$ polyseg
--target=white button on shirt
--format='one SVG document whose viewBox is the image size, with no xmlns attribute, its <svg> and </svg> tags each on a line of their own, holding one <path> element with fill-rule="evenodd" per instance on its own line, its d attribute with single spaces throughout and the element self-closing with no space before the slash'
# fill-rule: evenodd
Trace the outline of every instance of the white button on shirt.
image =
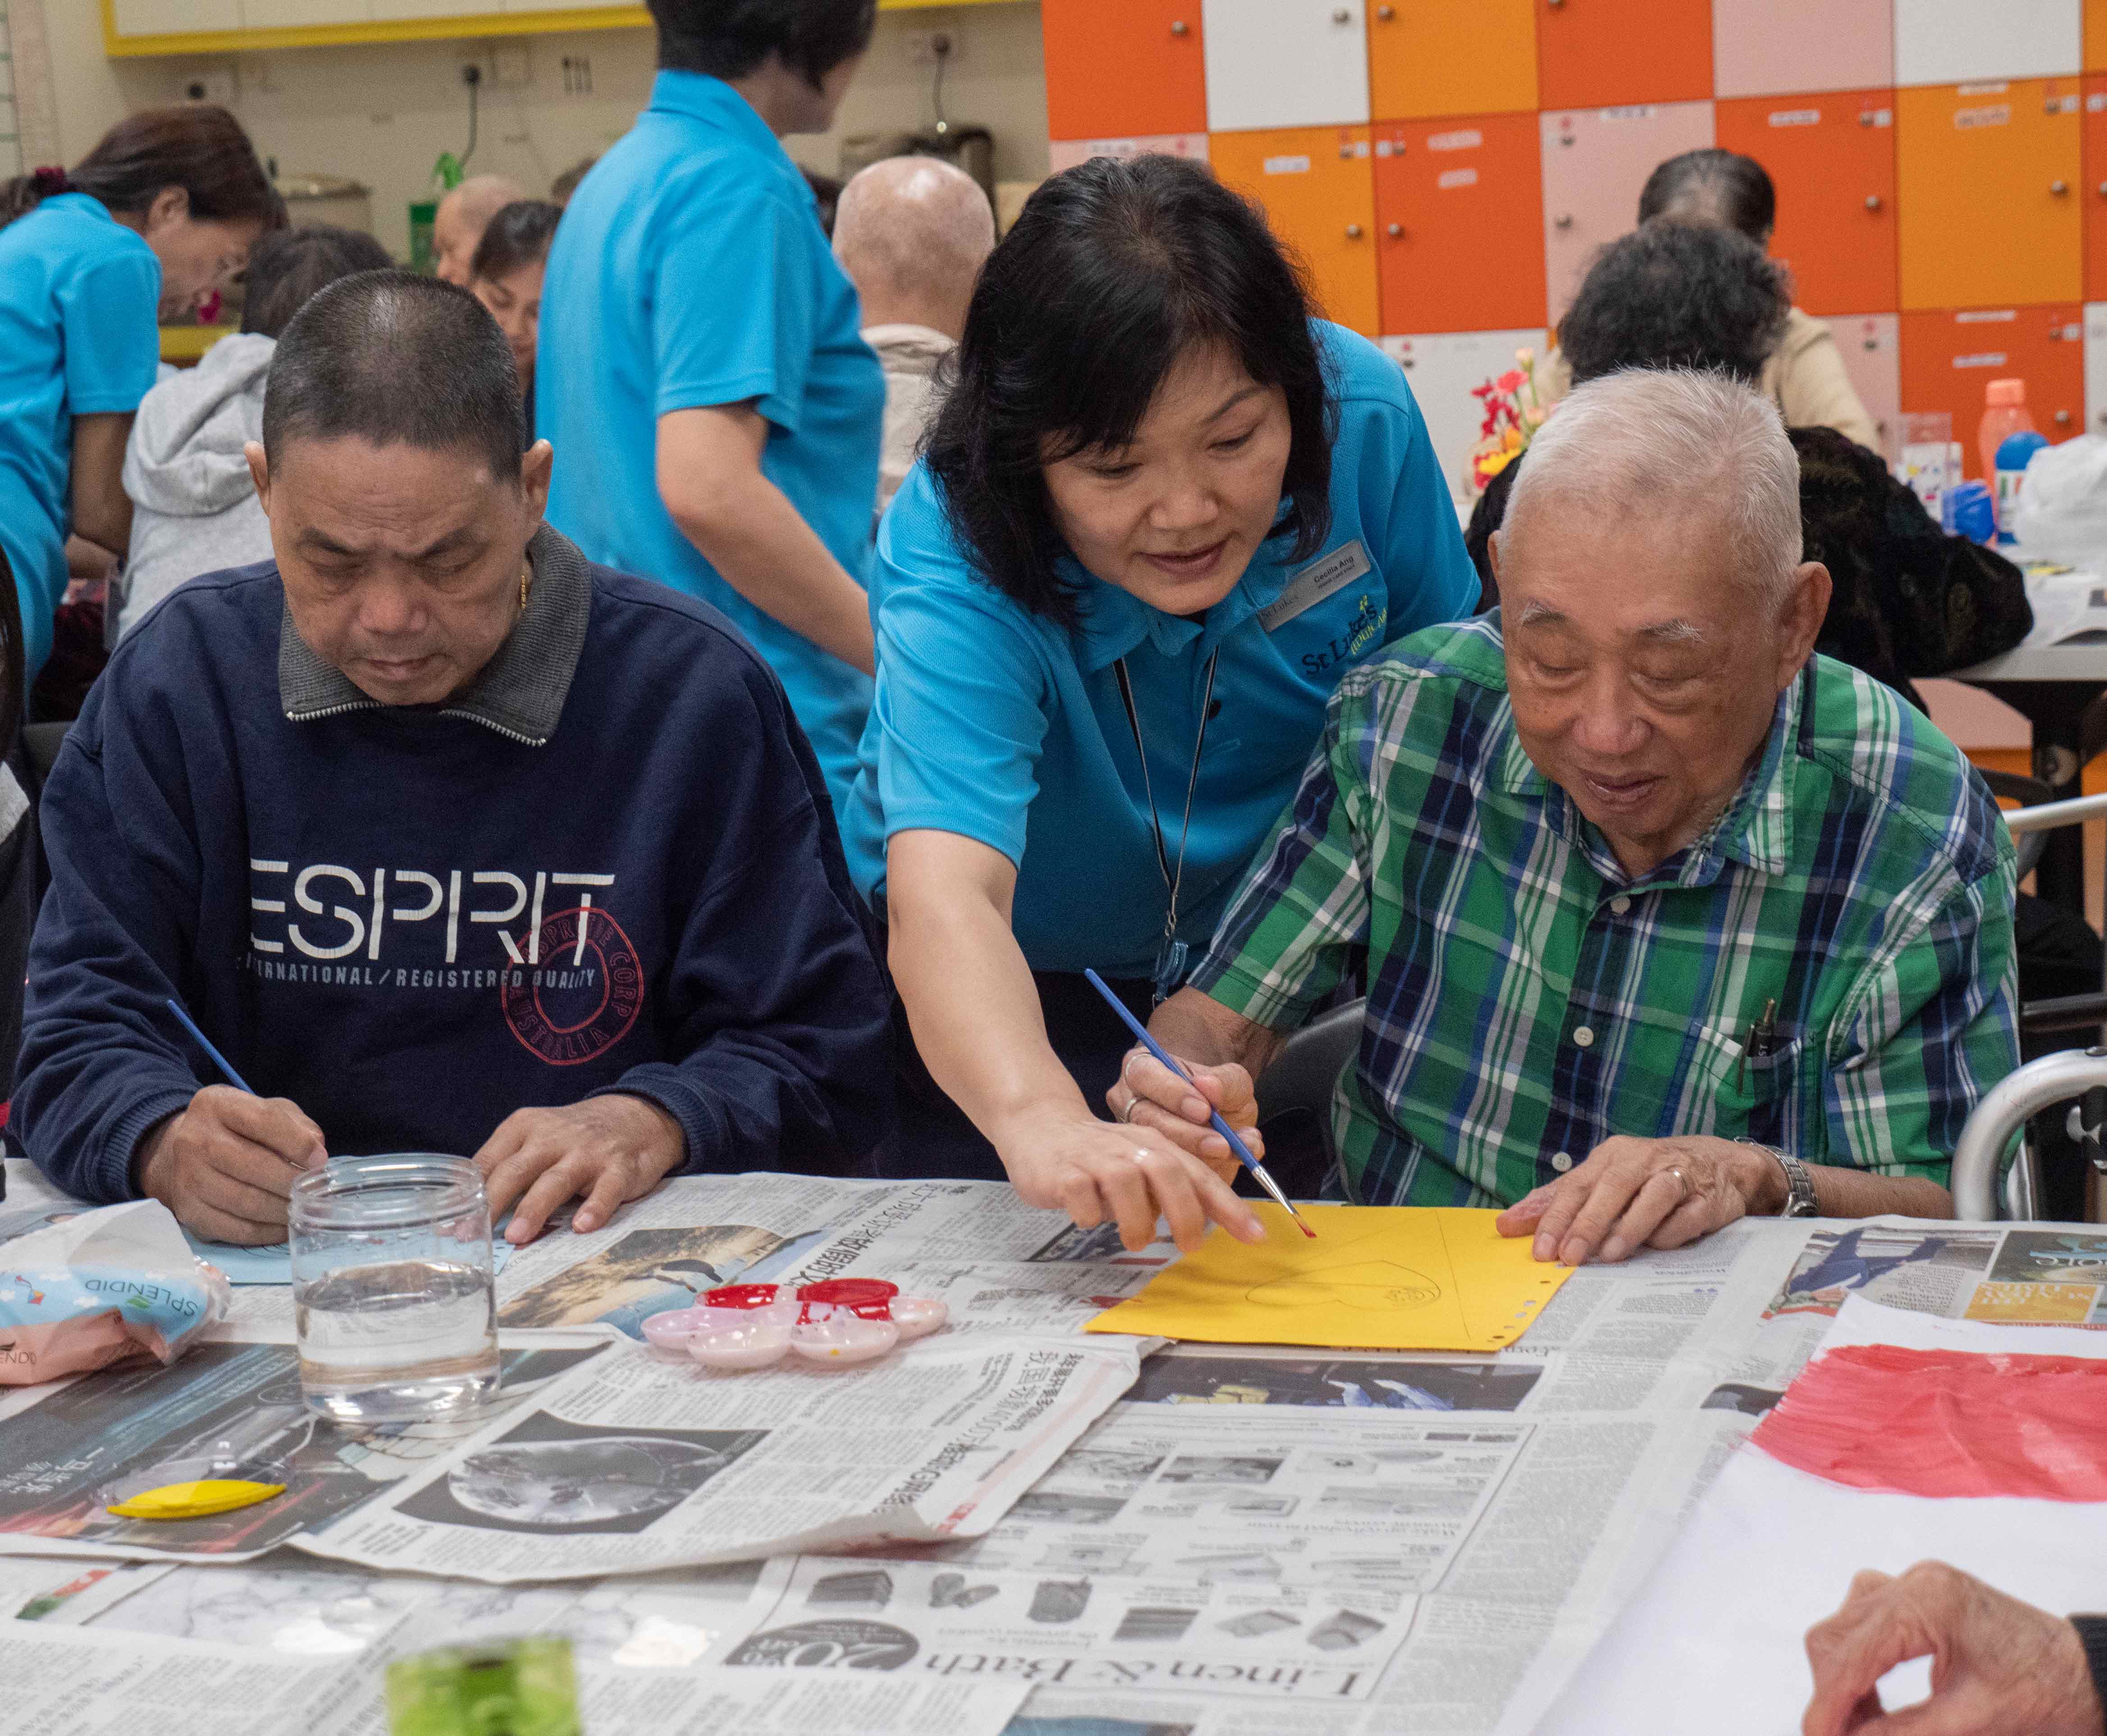
<svg viewBox="0 0 2107 1736">
<path fill-rule="evenodd" d="M 1595 1035 L 1591 1028 L 1584 1025 L 1577 1028 L 1573 1034 L 1573 1040 L 1576 1046 L 1584 1048 L 1590 1047 L 1595 1039 Z"/>
<path fill-rule="evenodd" d="M 1613 913 L 1620 915 L 1628 913 L 1631 906 L 1631 899 L 1628 896 L 1620 895 L 1611 899 L 1610 907 Z"/>
<path fill-rule="evenodd" d="M 1551 1166 L 1554 1170 L 1562 1174 L 1570 1170 L 1575 1161 L 1569 1152 L 1559 1151 L 1551 1158 Z"/>
</svg>

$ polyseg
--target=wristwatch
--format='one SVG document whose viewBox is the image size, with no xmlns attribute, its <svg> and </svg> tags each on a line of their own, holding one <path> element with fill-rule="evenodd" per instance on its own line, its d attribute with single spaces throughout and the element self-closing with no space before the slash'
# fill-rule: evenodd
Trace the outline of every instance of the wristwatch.
<svg viewBox="0 0 2107 1736">
<path fill-rule="evenodd" d="M 1787 1183 L 1787 1198 L 1778 1215 L 1783 1218 L 1811 1218 L 1819 1215 L 1819 1208 L 1810 1171 L 1802 1161 L 1789 1153 L 1745 1139 L 1738 1142 L 1765 1153 L 1780 1165 Z"/>
</svg>

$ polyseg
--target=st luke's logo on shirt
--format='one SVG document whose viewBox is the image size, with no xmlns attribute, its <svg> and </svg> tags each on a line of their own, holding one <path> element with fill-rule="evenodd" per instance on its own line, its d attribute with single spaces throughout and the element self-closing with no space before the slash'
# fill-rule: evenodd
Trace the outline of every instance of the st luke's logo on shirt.
<svg viewBox="0 0 2107 1736">
<path fill-rule="evenodd" d="M 249 971 L 265 982 L 411 991 L 493 991 L 509 1029 L 523 1047 L 551 1065 L 574 1065 L 595 1059 L 618 1043 L 635 1025 L 643 1006 L 645 973 L 635 946 L 615 917 L 600 902 L 616 882 L 613 874 L 536 871 L 530 877 L 504 870 L 356 869 L 346 865 L 252 858 Z"/>
</svg>

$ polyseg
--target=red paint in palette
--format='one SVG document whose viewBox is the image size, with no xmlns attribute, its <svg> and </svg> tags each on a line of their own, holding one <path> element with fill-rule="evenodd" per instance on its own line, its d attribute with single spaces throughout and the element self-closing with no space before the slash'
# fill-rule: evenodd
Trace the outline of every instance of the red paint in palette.
<svg viewBox="0 0 2107 1736">
<path fill-rule="evenodd" d="M 1755 1430 L 1751 1442 L 1776 1460 L 1828 1481 L 1864 1490 L 1935 1498 L 2010 1496 L 2082 1502 L 2107 1502 L 2107 1361 L 2050 1356 L 1976 1354 L 1861 1344 L 1831 1350 L 1811 1364 Z"/>
</svg>

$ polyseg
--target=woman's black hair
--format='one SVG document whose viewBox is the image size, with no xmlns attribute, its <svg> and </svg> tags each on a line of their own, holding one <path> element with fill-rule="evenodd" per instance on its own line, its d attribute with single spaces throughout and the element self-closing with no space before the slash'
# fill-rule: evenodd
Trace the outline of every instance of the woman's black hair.
<svg viewBox="0 0 2107 1736">
<path fill-rule="evenodd" d="M 395 263 L 385 248 L 371 235 L 342 228 L 317 225 L 276 231 L 263 237 L 250 254 L 244 280 L 242 332 L 277 338 L 305 302 L 332 282 L 361 271 L 388 269 Z"/>
<path fill-rule="evenodd" d="M 866 52 L 874 31 L 877 0 L 647 0 L 658 35 L 658 65 L 663 69 L 701 73 L 729 80 L 750 74 L 774 53 L 815 87 L 838 65 Z"/>
<path fill-rule="evenodd" d="M 1752 241 L 1732 229 L 1660 221 L 1641 227 L 1606 248 L 1592 267 L 1570 310 L 1559 325 L 1558 340 L 1576 385 L 1628 368 L 1706 370 L 1754 385 L 1783 333 L 1791 303 L 1786 271 Z"/>
<path fill-rule="evenodd" d="M 72 171 L 47 166 L 0 184 L 0 227 L 26 213 L 46 199 L 73 191 L 91 195 L 113 212 L 132 216 L 146 212 L 165 187 L 180 186 L 187 196 L 190 217 L 199 221 L 254 221 L 267 231 L 285 226 L 286 209 L 241 126 L 227 110 L 213 105 L 182 104 L 140 110 L 115 124 Z"/>
<path fill-rule="evenodd" d="M 1687 152 L 1662 162 L 1652 173 L 1642 191 L 1638 220 L 1642 226 L 1664 215 L 1685 220 L 1713 220 L 1741 232 L 1759 245 L 1766 244 L 1776 222 L 1776 191 L 1768 172 L 1754 159 L 1723 149 L 1708 148 Z"/>
<path fill-rule="evenodd" d="M 551 200 L 524 200 L 501 207 L 487 224 L 471 258 L 470 278 L 495 281 L 523 267 L 545 262 L 564 208 Z"/>
<path fill-rule="evenodd" d="M 1301 276 L 1255 206 L 1220 184 L 1203 166 L 1161 155 L 1093 159 L 1043 183 L 981 271 L 941 410 L 925 444 L 926 461 L 942 492 L 954 536 L 987 580 L 1029 611 L 1072 625 L 1077 601 L 1055 566 L 1062 549 L 1044 478 L 1045 464 L 1091 450 L 1116 450 L 1132 442 L 1167 374 L 1195 346 L 1222 345 L 1253 380 L 1284 393 L 1293 437 L 1283 487 L 1290 509 L 1274 535 L 1294 536 L 1292 559 L 1315 553 L 1329 534 L 1331 461 L 1337 409 L 1311 325 L 1314 304 Z"/>
</svg>

